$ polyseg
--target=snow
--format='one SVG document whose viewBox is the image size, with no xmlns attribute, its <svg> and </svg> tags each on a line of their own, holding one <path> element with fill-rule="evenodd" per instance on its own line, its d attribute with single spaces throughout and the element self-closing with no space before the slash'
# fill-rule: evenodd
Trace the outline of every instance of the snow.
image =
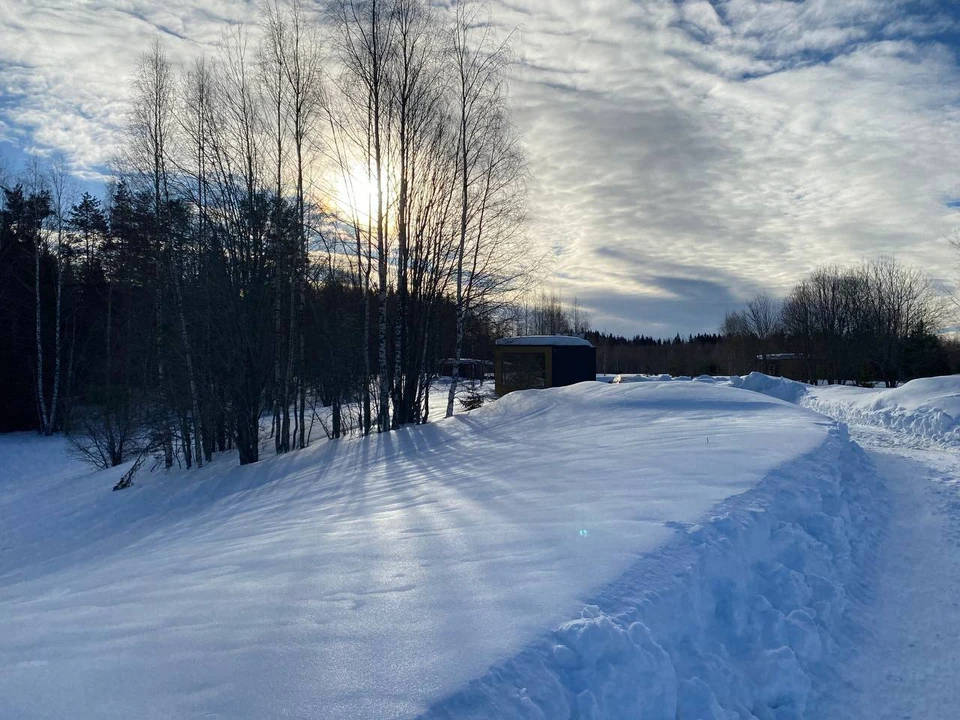
<svg viewBox="0 0 960 720">
<path fill-rule="evenodd" d="M 240 469 L 228 454 L 198 471 L 144 474 L 130 491 L 109 492 L 122 468 L 92 474 L 66 455 L 63 439 L 0 435 L 0 718 L 222 717 L 451 718 L 682 718 L 949 717 L 960 702 L 960 573 L 960 460 L 956 458 L 959 376 L 915 381 L 893 390 L 811 386 L 755 373 L 748 376 L 683 378 L 621 376 L 618 383 L 518 392 L 449 420 L 370 438 L 329 442 Z"/>
<path fill-rule="evenodd" d="M 921 442 L 952 446 L 960 446 L 960 375 L 915 379 L 896 388 L 888 389 L 833 385 L 813 386 L 780 377 L 773 377 L 757 372 L 744 376 L 702 376 L 697 378 L 644 375 L 597 376 L 602 380 L 621 384 L 641 382 L 690 381 L 745 389 L 804 406 L 845 423 L 898 431 L 900 435 L 895 441 L 902 443 L 904 436 L 914 443 Z"/>
<path fill-rule="evenodd" d="M 585 384 L 566 388 L 515 393 L 470 414 L 373 438 L 327 443 L 242 468 L 225 456 L 196 472 L 144 475 L 133 489 L 109 492 L 122 468 L 79 476 L 58 442 L 36 440 L 48 453 L 25 487 L 23 435 L 0 439 L 0 718 L 318 717 L 361 718 L 452 717 L 607 717 L 619 712 L 669 717 L 721 717 L 717 708 L 748 708 L 758 717 L 799 717 L 842 622 L 844 583 L 855 576 L 870 535 L 862 530 L 865 502 L 879 502 L 857 452 L 835 424 L 808 410 L 745 390 L 704 383 Z"/>
<path fill-rule="evenodd" d="M 884 484 L 892 490 L 889 505 L 890 520 L 880 538 L 878 567 L 875 581 L 853 609 L 863 631 L 856 636 L 856 649 L 847 662 L 840 664 L 831 682 L 825 683 L 821 699 L 811 716 L 857 720 L 874 720 L 878 718 L 953 718 L 960 706 L 960 508 L 960 460 L 955 450 L 905 448 L 901 434 L 864 426 L 855 430 L 855 438 L 868 450 Z"/>
<path fill-rule="evenodd" d="M 803 718 L 817 699 L 814 689 L 845 657 L 840 641 L 850 633 L 848 588 L 856 588 L 869 564 L 879 533 L 874 520 L 886 499 L 862 453 L 839 431 L 814 452 L 771 473 L 753 490 L 723 503 L 702 523 L 679 527 L 674 539 L 644 557 L 600 592 L 575 620 L 569 621 L 432 709 L 426 718 L 609 718 L 636 717 L 662 719 Z"/>
<path fill-rule="evenodd" d="M 960 447 L 960 375 L 915 379 L 896 388 L 886 389 L 835 385 L 813 386 L 782 378 L 770 377 L 756 372 L 744 377 L 713 378 L 712 381 L 758 392 L 799 404 L 851 425 L 862 425 L 900 432 L 898 443 L 905 437 L 914 443 L 921 442 Z"/>
<path fill-rule="evenodd" d="M 812 386 L 756 373 L 742 377 L 696 378 L 709 384 L 744 388 L 814 408 L 848 424 L 854 440 L 867 450 L 868 472 L 876 476 L 871 498 L 862 498 L 861 508 L 869 508 L 852 540 L 862 548 L 864 538 L 875 546 L 861 555 L 853 577 L 846 585 L 846 622 L 831 629 L 830 637 L 838 652 L 810 674 L 813 683 L 806 707 L 808 717 L 872 720 L 876 718 L 953 718 L 960 703 L 960 498 L 960 468 L 958 424 L 960 417 L 960 376 L 918 379 L 893 389 L 868 389 L 840 386 Z M 707 697 L 708 710 L 691 716 L 725 717 Z M 797 645 L 790 637 L 784 645 L 795 652 Z"/>
<path fill-rule="evenodd" d="M 583 338 L 573 336 L 551 335 L 540 335 L 536 336 L 528 336 L 504 338 L 496 340 L 496 344 L 500 346 L 574 346 L 593 347 L 591 343 Z"/>
<path fill-rule="evenodd" d="M 835 672 L 825 678 L 809 714 L 814 717 L 839 717 L 861 720 L 880 718 L 954 718 L 960 705 L 960 498 L 960 375 L 917 379 L 893 389 L 869 389 L 841 386 L 810 387 L 780 379 L 751 376 L 738 383 L 782 396 L 794 395 L 796 401 L 847 422 L 854 439 L 865 449 L 888 498 L 875 523 L 879 529 L 875 568 L 866 570 L 864 587 L 848 610 L 858 629 L 845 637 L 848 659 L 836 665 Z"/>
<path fill-rule="evenodd" d="M 913 380 L 895 389 L 870 389 L 840 386 L 811 387 L 802 403 L 850 424 L 865 425 L 899 431 L 905 435 L 932 443 L 960 446 L 960 375 Z"/>
</svg>

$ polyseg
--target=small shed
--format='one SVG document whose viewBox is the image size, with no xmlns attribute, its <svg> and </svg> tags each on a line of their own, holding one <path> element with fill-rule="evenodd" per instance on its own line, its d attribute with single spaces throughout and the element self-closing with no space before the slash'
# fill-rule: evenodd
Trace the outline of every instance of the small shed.
<svg viewBox="0 0 960 720">
<path fill-rule="evenodd" d="M 596 350 L 590 342 L 582 338 L 567 336 L 526 336 L 499 339 L 495 344 L 495 389 L 498 397 L 515 390 L 558 387 L 596 379 Z"/>
<path fill-rule="evenodd" d="M 454 369 L 459 365 L 458 377 L 461 379 L 472 380 L 483 380 L 488 376 L 493 374 L 493 369 L 494 365 L 492 361 L 467 358 L 460 358 L 459 364 L 455 358 L 449 358 L 441 361 L 441 376 L 452 377 Z"/>
</svg>

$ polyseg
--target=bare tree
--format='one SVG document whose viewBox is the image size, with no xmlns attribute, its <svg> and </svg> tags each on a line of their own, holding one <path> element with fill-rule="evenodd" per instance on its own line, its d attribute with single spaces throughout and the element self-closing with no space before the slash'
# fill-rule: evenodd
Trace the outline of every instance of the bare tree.
<svg viewBox="0 0 960 720">
<path fill-rule="evenodd" d="M 322 47 L 319 33 L 301 0 L 272 0 L 263 6 L 265 37 L 261 50 L 264 83 L 270 103 L 276 152 L 276 179 L 275 202 L 282 205 L 284 194 L 285 139 L 289 137 L 293 155 L 292 170 L 297 231 L 295 245 L 282 259 L 289 261 L 288 278 L 277 272 L 275 280 L 274 319 L 277 348 L 275 352 L 275 383 L 279 389 L 274 406 L 275 423 L 280 420 L 276 438 L 277 451 L 289 449 L 289 410 L 291 385 L 295 380 L 297 387 L 293 399 L 295 408 L 294 446 L 303 447 L 306 442 L 306 386 L 304 354 L 303 320 L 308 259 L 307 214 L 309 210 L 305 183 L 316 138 L 323 97 Z M 289 289 L 287 333 L 281 332 L 282 283 L 285 278 Z"/>
<path fill-rule="evenodd" d="M 498 43 L 493 34 L 493 24 L 480 16 L 488 11 L 483 3 L 457 3 L 450 41 L 452 57 L 454 119 L 457 127 L 456 165 L 460 215 L 457 236 L 455 279 L 457 313 L 454 364 L 447 402 L 446 416 L 453 416 L 464 332 L 473 300 L 482 283 L 482 278 L 493 279 L 493 273 L 486 273 L 507 238 L 497 236 L 499 232 L 518 232 L 518 218 L 512 218 L 513 223 L 497 225 L 497 204 L 512 196 L 504 190 L 519 181 L 522 174 L 522 159 L 506 116 L 504 71 L 510 59 L 510 38 Z"/>
<path fill-rule="evenodd" d="M 210 66 L 205 58 L 199 58 L 183 77 L 178 119 L 184 146 L 182 151 L 185 158 L 179 167 L 181 173 L 192 180 L 186 188 L 195 210 L 195 251 L 198 259 L 197 272 L 201 270 L 200 260 L 208 248 L 208 238 L 211 222 L 210 194 L 211 152 L 209 145 L 214 128 L 214 107 L 217 102 L 215 85 Z M 190 388 L 193 421 L 194 453 L 198 467 L 202 466 L 204 459 L 209 462 L 212 458 L 212 442 L 204 442 L 204 433 L 210 434 L 210 429 L 204 427 L 204 414 L 201 408 L 198 371 L 195 366 L 192 342 L 188 331 L 180 281 L 181 270 L 175 267 L 180 335 L 185 350 Z M 211 316 L 210 289 L 204 284 L 206 302 L 205 313 L 206 325 L 203 337 L 209 340 Z"/>
<path fill-rule="evenodd" d="M 375 243 L 377 270 L 376 290 L 378 313 L 377 427 L 382 432 L 390 430 L 390 384 L 387 347 L 388 337 L 388 321 L 387 312 L 389 259 L 390 150 L 393 140 L 392 133 L 389 72 L 395 51 L 394 37 L 396 16 L 391 3 L 386 0 L 337 0 L 330 10 L 339 32 L 338 57 L 346 73 L 339 85 L 344 103 L 352 106 L 352 114 L 360 120 L 361 131 L 353 135 L 356 147 L 365 164 L 372 211 L 367 223 L 369 246 Z"/>
<path fill-rule="evenodd" d="M 284 78 L 284 51 L 288 29 L 284 11 L 279 2 L 267 2 L 261 8 L 264 36 L 260 46 L 259 63 L 261 72 L 260 83 L 269 104 L 270 130 L 273 135 L 274 191 L 274 212 L 278 217 L 282 211 L 285 188 L 284 168 L 286 163 L 285 141 L 287 136 L 286 95 L 287 85 Z M 292 268 L 288 268 L 289 254 L 278 239 L 274 240 L 275 262 L 273 302 L 274 345 L 273 410 L 273 430 L 275 451 L 280 454 L 290 449 L 290 413 L 289 392 L 291 362 L 289 326 L 293 322 L 292 307 L 286 327 L 284 323 L 284 298 L 295 294 L 295 287 L 291 282 Z M 291 287 L 289 292 L 284 291 L 284 282 Z"/>
<path fill-rule="evenodd" d="M 863 266 L 860 272 L 870 339 L 869 364 L 888 387 L 894 387 L 901 379 L 903 363 L 904 341 L 915 333 L 932 331 L 939 325 L 943 311 L 942 297 L 928 277 L 918 269 L 903 265 L 889 257 L 882 257 Z"/>
<path fill-rule="evenodd" d="M 172 68 L 159 40 L 155 40 L 149 50 L 142 55 L 134 81 L 134 95 L 129 125 L 130 141 L 127 146 L 127 167 L 136 186 L 148 183 L 152 192 L 154 213 L 152 230 L 155 282 L 155 340 L 158 386 L 162 395 L 166 386 L 167 373 L 166 360 L 161 336 L 166 310 L 164 302 L 165 246 L 168 207 L 170 196 L 170 178 L 168 170 L 169 142 L 172 136 L 174 105 Z M 164 462 L 166 469 L 172 467 L 174 461 L 173 434 L 169 421 L 161 415 Z"/>
<path fill-rule="evenodd" d="M 761 361 L 761 371 L 766 372 L 768 368 L 767 359 L 770 341 L 778 331 L 780 326 L 780 303 L 766 294 L 760 294 L 748 303 L 744 316 L 747 331 L 758 341 L 759 345 Z"/>
<path fill-rule="evenodd" d="M 306 447 L 305 422 L 306 390 L 303 325 L 308 257 L 307 220 L 308 204 L 305 183 L 305 175 L 309 166 L 308 152 L 315 150 L 307 145 L 316 141 L 316 131 L 323 100 L 323 79 L 321 41 L 315 25 L 310 21 L 301 0 L 290 0 L 288 10 L 289 46 L 282 46 L 283 68 L 290 103 L 288 112 L 295 155 L 297 246 L 295 280 L 297 287 L 297 307 L 296 318 L 299 388 L 298 447 Z"/>
<path fill-rule="evenodd" d="M 42 218 L 32 218 L 31 223 L 34 229 L 33 238 L 35 317 L 35 336 L 36 368 L 34 381 L 37 407 L 40 423 L 40 431 L 46 435 L 52 434 L 52 426 L 50 422 L 50 412 L 44 390 L 44 350 L 42 324 L 42 282 L 41 275 L 44 257 L 49 253 L 47 232 L 42 223 Z M 38 162 L 34 159 L 30 175 L 30 193 L 36 197 L 42 197 L 49 205 L 50 199 L 50 192 L 39 166 Z M 36 212 L 36 202 L 33 208 Z"/>
<path fill-rule="evenodd" d="M 954 308 L 953 322 L 960 323 L 960 231 L 956 231 L 950 242 L 951 246 L 955 252 L 955 260 L 956 258 L 955 269 L 954 288 L 950 297 L 950 301 Z M 0 182 L 2 182 L 2 169 L 0 169 Z"/>
<path fill-rule="evenodd" d="M 224 36 L 215 79 L 218 102 L 211 141 L 211 205 L 217 208 L 216 250 L 221 269 L 216 286 L 224 317 L 224 360 L 237 447 L 242 465 L 259 460 L 259 423 L 273 369 L 273 347 L 269 340 L 273 317 L 268 239 L 271 230 L 270 201 L 267 196 L 266 121 L 250 59 L 248 36 L 241 27 Z"/>
<path fill-rule="evenodd" d="M 47 418 L 43 432 L 48 436 L 56 429 L 61 380 L 62 348 L 63 278 L 68 251 L 67 226 L 67 215 L 71 203 L 69 181 L 69 173 L 63 156 L 58 156 L 54 160 L 49 172 L 49 187 L 52 213 L 51 217 L 53 224 L 51 231 L 54 247 L 54 255 L 56 279 L 55 292 L 54 347 L 54 368 L 52 393 L 48 410 L 44 413 Z"/>
</svg>

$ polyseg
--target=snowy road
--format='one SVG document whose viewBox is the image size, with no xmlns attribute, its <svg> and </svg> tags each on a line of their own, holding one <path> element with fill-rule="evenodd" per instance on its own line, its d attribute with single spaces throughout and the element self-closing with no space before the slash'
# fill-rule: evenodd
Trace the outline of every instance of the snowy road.
<svg viewBox="0 0 960 720">
<path fill-rule="evenodd" d="M 876 579 L 863 601 L 863 636 L 853 641 L 860 645 L 848 664 L 842 666 L 836 684 L 825 694 L 822 709 L 811 716 L 862 719 L 951 718 L 960 713 L 960 457 L 956 451 L 911 447 L 908 438 L 896 432 L 855 426 L 851 431 L 852 438 L 868 450 L 893 496 L 888 531 L 882 543 Z"/>
</svg>

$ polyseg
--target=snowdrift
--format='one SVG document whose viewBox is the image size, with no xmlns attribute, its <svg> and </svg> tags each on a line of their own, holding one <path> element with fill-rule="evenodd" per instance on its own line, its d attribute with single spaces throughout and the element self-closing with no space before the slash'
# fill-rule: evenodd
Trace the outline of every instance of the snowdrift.
<svg viewBox="0 0 960 720">
<path fill-rule="evenodd" d="M 772 377 L 757 372 L 741 377 L 736 376 L 706 379 L 715 382 L 753 391 L 802 405 L 847 424 L 871 426 L 895 431 L 913 442 L 960 445 L 960 375 L 916 379 L 896 388 L 888 389 L 841 386 L 812 386 L 783 378 Z"/>
<path fill-rule="evenodd" d="M 225 717 L 237 718 L 608 717 L 622 713 L 650 717 L 800 717 L 810 697 L 812 676 L 829 668 L 843 627 L 848 587 L 862 574 L 871 543 L 867 519 L 883 503 L 860 454 L 835 424 L 815 413 L 764 395 L 718 384 L 649 382 L 514 393 L 473 414 L 363 440 L 327 443 L 241 469 L 225 457 L 197 472 L 144 477 L 122 494 L 109 492 L 120 470 L 89 474 L 48 466 L 25 481 L 7 460 L 22 451 L 22 435 L 0 440 L 0 717 L 32 718 Z"/>
<path fill-rule="evenodd" d="M 671 381 L 675 382 L 690 381 L 749 390 L 807 407 L 837 420 L 852 425 L 863 425 L 895 431 L 911 442 L 953 446 L 960 445 L 960 375 L 916 379 L 894 389 L 866 388 L 847 386 L 813 386 L 780 377 L 773 377 L 757 372 L 744 376 L 701 376 L 696 378 L 644 375 L 600 376 L 604 381 L 624 384 Z"/>
<path fill-rule="evenodd" d="M 801 401 L 806 406 L 850 424 L 870 425 L 900 432 L 918 440 L 960 447 L 960 375 L 951 376 L 917 379 L 893 389 L 870 389 L 836 386 L 810 388 Z"/>
</svg>

